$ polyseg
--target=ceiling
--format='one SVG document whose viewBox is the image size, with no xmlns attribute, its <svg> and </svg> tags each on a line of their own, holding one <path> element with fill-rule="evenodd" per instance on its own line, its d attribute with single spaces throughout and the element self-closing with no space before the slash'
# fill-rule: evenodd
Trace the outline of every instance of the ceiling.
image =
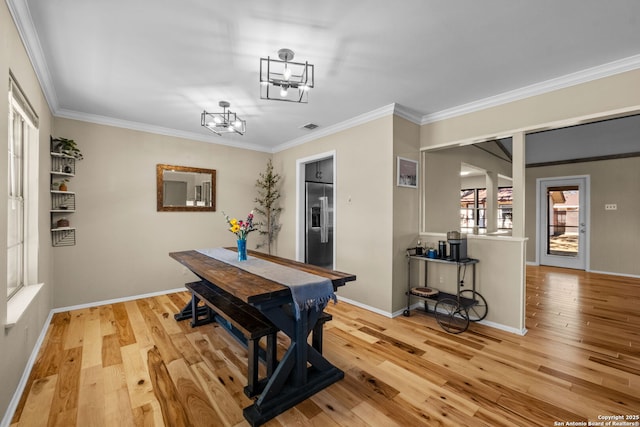
<svg viewBox="0 0 640 427">
<path fill-rule="evenodd" d="M 7 0 L 55 116 L 71 118 L 271 152 L 304 142 L 378 112 L 394 111 L 419 124 L 440 116 L 474 108 L 640 67 L 640 2 L 636 0 L 536 0 L 405 0 L 393 2 L 386 0 L 267 0 L 263 1 L 171 0 Z M 315 86 L 306 105 L 259 99 L 259 58 L 276 56 L 280 48 L 291 48 L 299 61 L 308 61 L 315 65 Z M 217 112 L 220 100 L 230 101 L 232 110 L 247 121 L 247 134 L 218 137 L 199 125 L 202 110 Z M 300 128 L 310 122 L 320 126 L 313 131 Z"/>
</svg>

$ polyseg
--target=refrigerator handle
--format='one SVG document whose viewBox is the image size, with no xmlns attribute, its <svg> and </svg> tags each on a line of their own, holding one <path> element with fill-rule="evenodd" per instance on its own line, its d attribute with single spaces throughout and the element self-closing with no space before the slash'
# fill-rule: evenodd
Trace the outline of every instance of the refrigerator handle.
<svg viewBox="0 0 640 427">
<path fill-rule="evenodd" d="M 328 197 L 320 197 L 321 207 L 320 227 L 321 243 L 328 243 L 328 223 L 329 219 L 328 210 Z"/>
</svg>

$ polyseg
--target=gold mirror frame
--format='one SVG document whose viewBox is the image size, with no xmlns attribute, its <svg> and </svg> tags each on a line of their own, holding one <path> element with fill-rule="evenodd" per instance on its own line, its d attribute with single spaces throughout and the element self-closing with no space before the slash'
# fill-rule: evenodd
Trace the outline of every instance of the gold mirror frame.
<svg viewBox="0 0 640 427">
<path fill-rule="evenodd" d="M 216 170 L 200 168 L 162 164 L 157 164 L 156 169 L 157 197 L 157 211 L 190 212 L 195 212 L 216 211 Z M 164 201 L 164 171 L 204 174 L 210 175 L 211 181 L 211 206 L 183 206 L 177 205 L 165 206 Z"/>
</svg>

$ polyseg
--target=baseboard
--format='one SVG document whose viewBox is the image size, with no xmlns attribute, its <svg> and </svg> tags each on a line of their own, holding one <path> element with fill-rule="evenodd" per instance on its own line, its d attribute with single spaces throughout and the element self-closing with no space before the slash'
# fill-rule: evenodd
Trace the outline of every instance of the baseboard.
<svg viewBox="0 0 640 427">
<path fill-rule="evenodd" d="M 45 337 L 53 316 L 53 310 L 51 310 L 40 333 L 25 367 L 23 374 L 19 381 L 18 386 L 10 402 L 2 420 L 0 423 L 0 427 L 9 427 L 27 383 L 29 376 L 34 365 L 39 351 L 44 341 Z"/>
<path fill-rule="evenodd" d="M 490 327 L 507 332 L 522 336 L 526 335 L 528 331 L 526 328 L 520 329 L 515 328 L 489 321 L 483 320 L 478 322 L 477 323 Z"/>
<path fill-rule="evenodd" d="M 347 303 L 355 306 L 375 313 L 384 316 L 388 318 L 391 318 L 395 316 L 393 314 L 379 309 L 359 302 L 354 300 L 349 299 L 338 295 L 338 297 L 337 295 L 339 301 L 343 301 Z"/>
<path fill-rule="evenodd" d="M 179 288 L 161 291 L 138 295 L 107 300 L 71 306 L 55 308 L 51 310 L 54 313 L 69 311 L 88 308 L 117 303 L 130 301 L 144 298 L 157 296 L 169 294 L 184 291 L 187 289 L 183 287 Z"/>
<path fill-rule="evenodd" d="M 606 275 L 619 276 L 623 277 L 636 278 L 636 279 L 640 278 L 640 275 L 627 274 L 623 273 L 610 272 L 594 270 L 586 270 L 590 273 L 594 273 Z"/>
<path fill-rule="evenodd" d="M 50 311 L 46 320 L 25 367 L 23 374 L 19 382 L 18 386 L 0 423 L 0 427 L 9 427 L 27 383 L 28 379 L 36 360 L 37 356 L 46 336 L 47 331 L 53 316 L 56 313 L 105 305 L 114 303 L 125 302 L 150 297 L 185 291 L 185 287 L 161 291 L 139 295 L 108 300 L 91 303 L 59 308 L 55 308 Z"/>
</svg>

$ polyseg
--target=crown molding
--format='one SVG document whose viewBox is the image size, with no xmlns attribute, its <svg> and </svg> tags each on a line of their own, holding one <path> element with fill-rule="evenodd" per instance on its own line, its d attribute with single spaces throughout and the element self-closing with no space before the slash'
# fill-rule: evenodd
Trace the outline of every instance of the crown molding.
<svg viewBox="0 0 640 427">
<path fill-rule="evenodd" d="M 47 102 L 51 111 L 55 113 L 59 105 L 58 100 L 48 67 L 44 57 L 43 51 L 27 4 L 25 0 L 6 0 L 6 2 L 23 44 L 30 61 L 34 69 Z"/>
<path fill-rule="evenodd" d="M 380 108 L 333 125 L 324 128 L 320 128 L 313 131 L 308 135 L 294 139 L 279 145 L 273 148 L 272 152 L 275 153 L 318 139 L 322 137 L 328 136 L 371 121 L 393 114 L 397 104 L 390 104 Z"/>
<path fill-rule="evenodd" d="M 64 118 L 121 128 L 179 138 L 217 144 L 243 149 L 270 153 L 271 149 L 255 144 L 251 144 L 234 141 L 230 141 L 222 137 L 208 136 L 193 132 L 180 131 L 174 129 L 118 119 L 104 116 L 82 113 L 70 110 L 59 109 L 54 117 Z"/>
<path fill-rule="evenodd" d="M 640 54 L 639 54 L 562 76 L 486 98 L 423 116 L 420 124 L 422 125 L 478 111 L 550 92 L 618 74 L 640 68 Z"/>
<path fill-rule="evenodd" d="M 402 105 L 395 103 L 394 114 L 407 120 L 417 125 L 421 125 L 424 116 L 420 113 L 416 112 L 416 111 Z"/>
</svg>

